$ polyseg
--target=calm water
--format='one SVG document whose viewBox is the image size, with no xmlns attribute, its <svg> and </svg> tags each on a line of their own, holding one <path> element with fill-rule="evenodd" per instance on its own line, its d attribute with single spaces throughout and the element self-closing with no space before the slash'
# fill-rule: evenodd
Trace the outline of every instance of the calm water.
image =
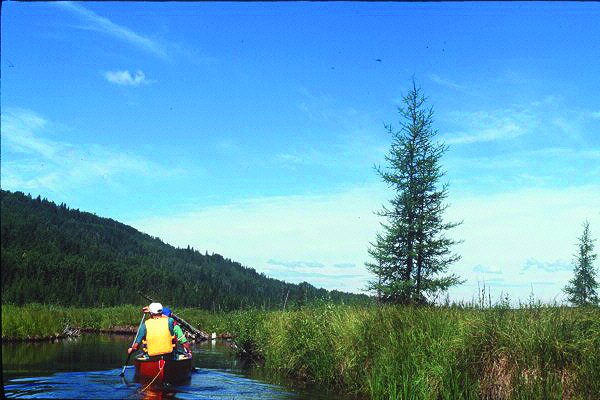
<svg viewBox="0 0 600 400">
<path fill-rule="evenodd" d="M 269 377 L 259 368 L 253 368 L 243 365 L 231 352 L 225 343 L 213 342 L 198 344 L 193 347 L 195 371 L 190 380 L 180 385 L 168 387 L 151 387 L 142 392 L 146 384 L 134 381 L 134 367 L 127 367 L 124 378 L 119 376 L 126 357 L 126 350 L 133 338 L 125 336 L 88 334 L 75 339 L 68 339 L 53 343 L 2 343 L 3 380 L 5 396 L 12 398 L 109 399 L 161 399 L 165 398 L 186 399 L 343 399 L 338 395 L 326 392 L 319 388 L 300 387 L 292 382 Z"/>
</svg>

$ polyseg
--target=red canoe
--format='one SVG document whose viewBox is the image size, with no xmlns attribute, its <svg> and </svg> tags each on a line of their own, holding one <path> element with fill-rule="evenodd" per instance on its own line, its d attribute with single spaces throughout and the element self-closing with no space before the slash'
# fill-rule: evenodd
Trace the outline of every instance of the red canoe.
<svg viewBox="0 0 600 400">
<path fill-rule="evenodd" d="M 136 357 L 134 361 L 136 376 L 144 380 L 154 380 L 155 383 L 171 383 L 183 381 L 188 379 L 191 377 L 192 369 L 192 358 L 182 358 L 175 360 L 171 359 L 161 360 L 157 360 L 146 358 L 140 358 Z"/>
</svg>

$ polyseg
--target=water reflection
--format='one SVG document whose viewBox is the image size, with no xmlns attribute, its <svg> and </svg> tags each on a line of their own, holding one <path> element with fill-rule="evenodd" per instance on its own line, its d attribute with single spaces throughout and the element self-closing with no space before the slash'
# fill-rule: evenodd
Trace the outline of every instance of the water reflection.
<svg viewBox="0 0 600 400">
<path fill-rule="evenodd" d="M 77 338 L 71 338 L 55 342 L 13 343 L 2 343 L 2 356 L 3 372 L 29 371 L 39 374 L 48 372 L 65 371 L 85 371 L 114 368 L 120 364 L 122 366 L 125 361 L 125 352 L 131 339 L 126 336 L 114 335 L 84 335 Z"/>
<path fill-rule="evenodd" d="M 52 343 L 2 343 L 3 380 L 6 397 L 32 398 L 103 399 L 308 399 L 327 399 L 342 398 L 318 389 L 292 387 L 290 382 L 277 382 L 282 384 L 273 384 L 274 380 L 243 364 L 229 350 L 226 344 L 219 342 L 209 342 L 193 347 L 195 370 L 190 380 L 174 385 L 155 385 L 145 388 L 148 382 L 136 381 L 133 366 L 128 367 L 124 377 L 119 376 L 126 357 L 125 351 L 131 341 L 131 337 L 114 335 L 84 335 L 79 338 Z"/>
<path fill-rule="evenodd" d="M 120 369 L 114 369 L 106 371 L 74 372 L 63 372 L 44 377 L 13 378 L 4 386 L 6 397 L 33 398 L 37 397 L 52 398 L 114 399 L 165 399 L 169 398 L 186 399 L 268 399 L 303 398 L 298 394 L 278 386 L 268 384 L 217 370 L 200 370 L 187 382 L 175 385 L 153 385 L 145 389 L 146 382 L 138 382 L 134 380 L 132 369 L 128 370 L 124 379 L 119 378 Z"/>
</svg>

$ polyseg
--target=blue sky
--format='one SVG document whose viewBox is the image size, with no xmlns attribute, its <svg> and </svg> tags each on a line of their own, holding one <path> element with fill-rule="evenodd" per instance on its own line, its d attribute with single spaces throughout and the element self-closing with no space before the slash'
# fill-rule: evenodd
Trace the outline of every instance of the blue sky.
<svg viewBox="0 0 600 400">
<path fill-rule="evenodd" d="M 439 138 L 451 146 L 443 161 L 450 187 L 448 219 L 465 221 L 452 234 L 465 242 L 455 248 L 463 257 L 454 270 L 468 281 L 450 292 L 454 299 L 471 299 L 484 280 L 498 297 L 501 292 L 524 300 L 532 290 L 542 300 L 562 300 L 561 289 L 571 275 L 571 260 L 583 221 L 588 218 L 593 236 L 600 237 L 600 34 L 595 23 L 600 19 L 599 3 L 199 3 L 4 3 L 2 11 L 2 105 L 1 180 L 3 189 L 23 191 L 124 222 L 172 244 L 220 253 L 280 279 L 358 292 L 370 277 L 363 265 L 380 221 L 373 213 L 393 195 L 374 173 L 373 165 L 383 163 L 391 141 L 382 124 L 399 122 L 396 109 L 414 76 L 434 108 Z"/>
</svg>

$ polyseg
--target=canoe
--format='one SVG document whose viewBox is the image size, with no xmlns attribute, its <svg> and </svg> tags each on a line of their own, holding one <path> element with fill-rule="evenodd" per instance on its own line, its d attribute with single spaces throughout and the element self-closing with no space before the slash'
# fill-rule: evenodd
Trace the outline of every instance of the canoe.
<svg viewBox="0 0 600 400">
<path fill-rule="evenodd" d="M 146 380 L 154 380 L 155 383 L 171 383 L 178 382 L 190 379 L 192 372 L 192 357 L 179 356 L 180 358 L 176 360 L 172 359 L 159 359 L 155 357 L 150 358 L 146 357 L 135 357 L 134 362 L 136 377 Z"/>
</svg>

